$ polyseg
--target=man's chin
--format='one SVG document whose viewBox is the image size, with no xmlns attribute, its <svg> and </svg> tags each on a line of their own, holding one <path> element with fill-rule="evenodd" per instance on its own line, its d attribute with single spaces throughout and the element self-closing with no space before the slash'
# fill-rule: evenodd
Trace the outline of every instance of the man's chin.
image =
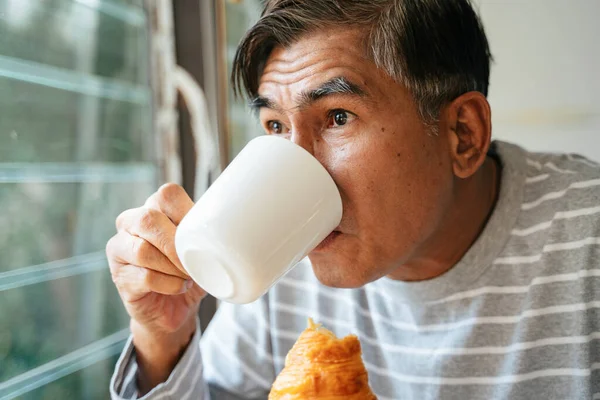
<svg viewBox="0 0 600 400">
<path fill-rule="evenodd" d="M 310 254 L 309 256 L 312 266 L 313 271 L 317 279 L 325 286 L 336 288 L 359 288 L 370 282 L 360 277 L 364 274 L 356 271 L 360 266 L 355 263 L 352 265 L 348 265 L 343 261 L 333 261 L 338 257 L 332 257 L 326 260 L 323 254 Z"/>
</svg>

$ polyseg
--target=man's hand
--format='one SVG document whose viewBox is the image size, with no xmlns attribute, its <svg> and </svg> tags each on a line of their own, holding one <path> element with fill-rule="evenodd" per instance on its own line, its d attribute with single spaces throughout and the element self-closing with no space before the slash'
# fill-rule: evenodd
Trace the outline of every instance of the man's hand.
<svg viewBox="0 0 600 400">
<path fill-rule="evenodd" d="M 127 210 L 116 219 L 117 234 L 108 241 L 106 249 L 112 277 L 131 320 L 131 326 L 139 368 L 138 385 L 141 393 L 146 393 L 158 384 L 166 380 L 187 346 L 195 331 L 195 318 L 201 300 L 206 294 L 186 273 L 175 251 L 175 234 L 177 226 L 194 204 L 182 188 L 173 184 L 166 184 L 150 197 L 143 207 Z"/>
</svg>

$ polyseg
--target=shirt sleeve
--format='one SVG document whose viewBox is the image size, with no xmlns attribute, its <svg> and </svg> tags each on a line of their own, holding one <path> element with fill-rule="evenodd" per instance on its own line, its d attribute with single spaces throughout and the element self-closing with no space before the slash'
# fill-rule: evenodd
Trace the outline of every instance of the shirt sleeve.
<svg viewBox="0 0 600 400">
<path fill-rule="evenodd" d="M 187 349 L 167 380 L 157 386 L 140 399 L 149 400 L 185 400 L 190 399 L 207 400 L 211 399 L 207 385 L 203 377 L 203 366 L 199 347 L 200 329 L 197 322 L 197 329 Z M 110 384 L 110 394 L 112 400 L 138 399 L 137 376 L 137 365 L 134 345 L 130 336 L 116 365 Z"/>
<path fill-rule="evenodd" d="M 250 400 L 258 400 L 267 399 L 272 384 L 275 379 L 275 368 L 269 327 L 268 294 L 253 303 L 241 306 L 222 302 L 202 338 L 198 326 L 190 344 L 168 379 L 140 398 L 144 400 Z M 137 366 L 134 346 L 130 337 L 116 365 L 110 384 L 111 400 L 138 399 L 138 390 L 136 382 Z"/>
</svg>

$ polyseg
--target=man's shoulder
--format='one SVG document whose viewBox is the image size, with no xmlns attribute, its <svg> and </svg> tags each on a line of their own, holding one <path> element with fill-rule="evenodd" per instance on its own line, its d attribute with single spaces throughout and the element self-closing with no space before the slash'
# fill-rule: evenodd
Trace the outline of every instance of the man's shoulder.
<svg viewBox="0 0 600 400">
<path fill-rule="evenodd" d="M 578 154 L 572 153 L 558 153 L 534 152 L 524 151 L 527 162 L 528 172 L 532 174 L 538 173 L 543 174 L 545 173 L 550 174 L 550 178 L 569 177 L 574 178 L 579 175 L 600 178 L 600 163 L 597 162 Z"/>
<path fill-rule="evenodd" d="M 519 244 L 519 248 L 537 249 L 543 253 L 554 254 L 559 250 L 578 249 L 585 251 L 591 250 L 600 244 L 600 164 L 584 157 L 573 154 L 561 154 L 524 152 L 525 158 L 525 174 L 520 214 L 511 236 L 513 244 Z"/>
<path fill-rule="evenodd" d="M 551 212 L 569 211 L 575 207 L 588 207 L 600 205 L 600 164 L 584 157 L 574 154 L 537 153 L 525 152 L 526 161 L 525 184 L 522 209 L 525 211 L 538 209 L 542 211 Z"/>
</svg>

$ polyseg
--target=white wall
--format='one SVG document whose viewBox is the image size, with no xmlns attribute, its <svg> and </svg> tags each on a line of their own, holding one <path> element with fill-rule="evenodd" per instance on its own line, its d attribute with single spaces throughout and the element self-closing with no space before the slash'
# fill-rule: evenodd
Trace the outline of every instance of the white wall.
<svg viewBox="0 0 600 400">
<path fill-rule="evenodd" d="M 493 134 L 495 138 L 518 143 L 529 149 L 544 151 L 561 151 L 576 152 L 600 161 L 600 0 L 477 0 L 479 9 L 495 60 L 492 67 L 489 99 L 492 106 L 493 118 Z"/>
</svg>

